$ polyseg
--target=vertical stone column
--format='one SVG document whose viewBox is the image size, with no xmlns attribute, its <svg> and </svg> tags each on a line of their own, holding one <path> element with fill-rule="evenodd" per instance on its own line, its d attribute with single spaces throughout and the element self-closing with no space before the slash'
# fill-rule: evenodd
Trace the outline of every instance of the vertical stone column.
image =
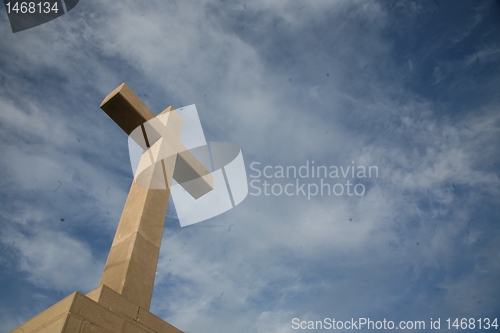
<svg viewBox="0 0 500 333">
<path fill-rule="evenodd" d="M 100 285 L 106 285 L 142 308 L 149 309 L 151 300 L 159 253 L 169 196 L 169 190 L 154 190 L 142 188 L 133 182 L 128 195 L 101 279 Z"/>
</svg>

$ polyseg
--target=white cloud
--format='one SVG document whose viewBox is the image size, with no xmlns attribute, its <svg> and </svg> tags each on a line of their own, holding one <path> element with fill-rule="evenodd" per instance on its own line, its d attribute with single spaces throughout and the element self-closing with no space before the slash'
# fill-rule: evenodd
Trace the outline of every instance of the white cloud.
<svg viewBox="0 0 500 333">
<path fill-rule="evenodd" d="M 91 290 L 98 281 L 99 275 L 98 269 L 101 265 L 96 263 L 88 246 L 64 233 L 50 230 L 41 230 L 32 234 L 15 231 L 10 231 L 7 237 L 2 238 L 4 242 L 8 239 L 12 243 L 12 247 L 18 252 L 20 269 L 28 274 L 28 280 L 36 286 L 67 292 L 74 290 L 80 290 L 84 292 Z"/>
</svg>

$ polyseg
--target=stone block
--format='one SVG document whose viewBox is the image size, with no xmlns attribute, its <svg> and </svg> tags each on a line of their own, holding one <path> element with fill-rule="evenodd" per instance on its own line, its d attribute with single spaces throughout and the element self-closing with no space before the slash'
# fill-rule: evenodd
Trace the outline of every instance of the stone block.
<svg viewBox="0 0 500 333">
<path fill-rule="evenodd" d="M 83 322 L 84 321 L 74 315 L 68 314 L 67 316 L 66 325 L 63 331 L 65 333 L 79 333 L 81 329 Z"/>
<path fill-rule="evenodd" d="M 146 238 L 154 244 L 159 247 L 161 243 L 162 236 L 168 203 L 170 192 L 169 190 L 148 190 L 148 197 L 144 205 L 144 211 L 141 217 L 149 222 L 141 224 L 138 231 Z"/>
<path fill-rule="evenodd" d="M 103 330 L 96 326 L 86 321 L 84 324 L 80 333 L 104 333 L 119 332 L 121 333 L 121 329 L 120 331 L 113 331 Z"/>
<path fill-rule="evenodd" d="M 156 268 L 158 260 L 160 248 L 151 242 L 139 233 L 137 233 L 135 239 L 133 252 L 130 258 L 127 276 L 124 282 L 123 289 L 121 295 L 130 300 L 141 308 L 149 310 L 156 273 Z"/>
<path fill-rule="evenodd" d="M 156 331 L 154 331 L 141 324 L 134 321 L 127 321 L 124 326 L 123 331 L 123 333 L 156 333 Z"/>
<path fill-rule="evenodd" d="M 13 333 L 19 333 L 34 332 L 48 325 L 62 315 L 68 312 L 72 304 L 77 293 L 75 292 L 42 312 L 36 316 L 32 318 L 17 328 L 10 332 Z"/>
<path fill-rule="evenodd" d="M 150 305 L 156 270 L 159 253 L 159 247 L 148 240 L 141 234 L 136 232 L 127 238 L 118 242 L 114 242 L 107 261 L 100 283 L 106 285 L 133 303 L 148 310 Z"/>
<path fill-rule="evenodd" d="M 122 326 L 125 319 L 117 313 L 109 310 L 104 306 L 95 302 L 91 299 L 80 293 L 77 293 L 70 309 L 70 313 L 86 319 L 86 321 L 90 321 L 94 325 L 102 329 L 112 332 L 120 332 Z"/>
<path fill-rule="evenodd" d="M 62 331 L 66 321 L 66 315 L 62 315 L 58 317 L 55 320 L 35 331 L 37 333 L 47 333 L 60 332 Z"/>
<path fill-rule="evenodd" d="M 156 116 L 125 83 L 123 83 L 107 96 L 100 105 L 101 109 L 105 111 L 107 115 L 111 118 L 129 135 L 133 130 L 147 121 L 154 118 Z"/>
<path fill-rule="evenodd" d="M 96 302 L 105 306 L 110 309 L 119 313 L 129 318 L 136 319 L 138 314 L 139 307 L 131 302 L 121 295 L 116 292 L 105 285 L 101 285 L 101 286 L 94 290 L 88 293 L 87 296 Z"/>
<path fill-rule="evenodd" d="M 100 285 L 106 285 L 117 292 L 121 294 L 123 290 L 124 283 L 127 276 L 129 265 L 129 261 L 133 250 L 136 234 L 132 234 L 118 242 L 114 242 L 111 249 L 101 278 Z"/>
<path fill-rule="evenodd" d="M 10 333 L 183 333 L 181 331 L 146 310 L 135 306 L 106 286 L 102 286 L 89 293 L 90 298 L 77 291 L 12 331 Z M 139 310 L 131 317 L 125 313 L 132 313 L 131 306 Z M 123 301 L 125 305 L 117 304 Z"/>
<path fill-rule="evenodd" d="M 138 186 L 134 181 L 131 186 L 119 224 L 115 235 L 114 242 L 117 242 L 128 237 L 138 231 L 141 233 L 153 243 L 160 246 L 161 240 L 168 201 L 170 192 L 167 190 L 149 190 Z"/>
<path fill-rule="evenodd" d="M 178 329 L 170 324 L 164 321 L 160 318 L 149 312 L 141 308 L 138 315 L 137 321 L 142 324 L 150 328 L 156 332 L 167 333 L 184 333 Z"/>
</svg>

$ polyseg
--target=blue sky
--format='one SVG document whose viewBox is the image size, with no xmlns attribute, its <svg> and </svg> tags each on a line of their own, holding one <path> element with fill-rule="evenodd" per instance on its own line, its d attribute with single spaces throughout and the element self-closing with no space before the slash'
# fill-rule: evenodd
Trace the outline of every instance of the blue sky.
<svg viewBox="0 0 500 333">
<path fill-rule="evenodd" d="M 252 161 L 272 166 L 300 166 L 309 161 L 328 166 L 377 165 L 379 178 L 358 180 L 366 186 L 365 196 L 249 196 L 236 209 L 196 225 L 180 228 L 173 205 L 169 206 L 151 311 L 186 332 L 292 332 L 292 318 L 307 320 L 366 318 L 374 320 L 415 320 L 500 317 L 499 173 L 500 113 L 500 5 L 498 1 L 252 1 L 135 1 L 105 2 L 82 0 L 71 12 L 43 25 L 13 34 L 4 8 L 0 12 L 0 332 L 7 332 L 77 289 L 85 294 L 97 286 L 132 177 L 126 135 L 98 106 L 104 97 L 125 81 L 156 114 L 169 105 L 176 107 L 196 104 L 207 140 L 233 142 L 240 145 L 249 175 Z M 285 185 L 290 179 L 270 180 Z"/>
</svg>

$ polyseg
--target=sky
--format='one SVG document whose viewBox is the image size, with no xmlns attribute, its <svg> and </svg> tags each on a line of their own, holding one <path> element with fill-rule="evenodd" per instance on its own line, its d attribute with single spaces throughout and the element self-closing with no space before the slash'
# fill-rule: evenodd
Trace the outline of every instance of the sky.
<svg viewBox="0 0 500 333">
<path fill-rule="evenodd" d="M 292 320 L 357 319 L 427 322 L 422 332 L 430 331 L 429 320 L 440 318 L 443 332 L 446 318 L 500 318 L 500 60 L 500 1 L 410 1 L 289 1 L 281 0 L 231 1 L 137 0 L 109 1 L 81 0 L 70 12 L 42 25 L 13 34 L 4 5 L 0 10 L 0 333 L 6 333 L 76 290 L 86 293 L 97 287 L 133 176 L 125 133 L 98 107 L 105 96 L 124 81 L 156 114 L 171 105 L 175 108 L 196 104 L 207 141 L 231 142 L 240 146 L 248 175 L 249 195 L 241 204 L 226 213 L 191 226 L 180 227 L 172 201 L 168 210 L 150 311 L 187 333 L 295 333 Z M 372 177 L 278 177 L 279 166 L 298 169 L 313 164 L 330 169 L 377 167 Z M 313 187 L 322 181 L 345 191 L 340 195 L 303 195 L 296 184 Z M 347 195 L 347 180 L 364 193 Z M 264 180 L 274 187 L 275 193 L 264 192 Z M 278 194 L 288 184 L 292 195 Z"/>
</svg>

